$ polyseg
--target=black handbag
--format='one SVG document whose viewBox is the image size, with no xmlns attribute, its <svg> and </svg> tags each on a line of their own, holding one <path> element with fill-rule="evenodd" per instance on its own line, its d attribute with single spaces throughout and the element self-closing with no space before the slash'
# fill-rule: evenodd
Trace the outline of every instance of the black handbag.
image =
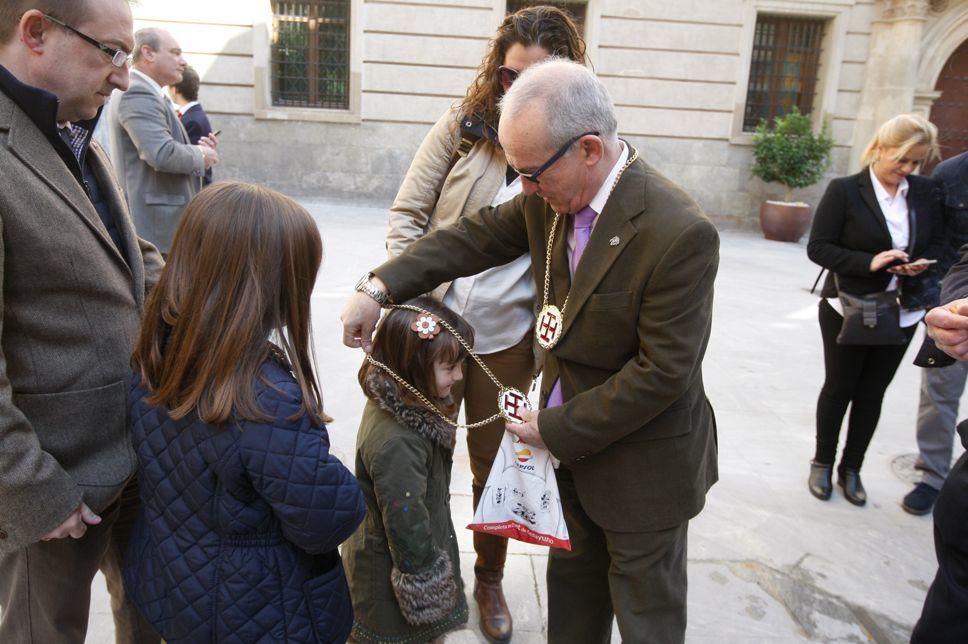
<svg viewBox="0 0 968 644">
<path fill-rule="evenodd" d="M 843 323 L 836 341 L 842 345 L 899 345 L 907 343 L 907 337 L 900 327 L 900 309 L 897 290 L 882 291 L 863 295 L 856 295 L 843 292 L 840 288 L 837 275 L 833 274 L 843 312 Z"/>
</svg>

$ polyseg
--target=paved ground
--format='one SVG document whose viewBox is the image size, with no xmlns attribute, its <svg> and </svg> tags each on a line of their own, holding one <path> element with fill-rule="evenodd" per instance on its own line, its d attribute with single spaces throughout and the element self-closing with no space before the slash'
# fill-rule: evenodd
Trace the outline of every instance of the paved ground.
<svg viewBox="0 0 968 644">
<path fill-rule="evenodd" d="M 705 511 L 691 523 L 689 557 L 689 623 L 686 640 L 695 643 L 750 642 L 907 642 L 936 569 L 929 518 L 907 515 L 898 504 L 910 486 L 919 372 L 911 363 L 913 347 L 888 391 L 881 420 L 862 471 L 870 500 L 866 508 L 850 506 L 837 491 L 829 502 L 821 503 L 807 493 L 806 478 L 813 447 L 814 406 L 823 375 L 821 345 L 816 319 L 816 298 L 807 291 L 817 273 L 801 245 L 765 241 L 753 233 L 723 233 L 713 335 L 705 363 L 705 380 L 719 423 L 721 480 L 710 493 Z M 308 204 L 321 225 L 328 255 L 314 296 L 315 342 L 329 413 L 337 419 L 330 429 L 335 452 L 351 463 L 362 397 L 354 378 L 361 356 L 339 344 L 338 312 L 358 276 L 382 259 L 385 216 L 380 210 Z M 546 550 L 513 542 L 508 564 L 506 590 L 515 620 L 515 642 L 544 641 Z M 465 446 L 460 440 L 453 477 L 454 520 L 459 529 L 471 519 L 470 477 Z M 107 597 L 99 578 L 93 603 L 89 644 L 114 642 Z M 460 530 L 464 581 L 472 581 L 471 533 Z M 482 642 L 473 611 L 468 628 L 448 636 L 447 642 Z"/>
</svg>

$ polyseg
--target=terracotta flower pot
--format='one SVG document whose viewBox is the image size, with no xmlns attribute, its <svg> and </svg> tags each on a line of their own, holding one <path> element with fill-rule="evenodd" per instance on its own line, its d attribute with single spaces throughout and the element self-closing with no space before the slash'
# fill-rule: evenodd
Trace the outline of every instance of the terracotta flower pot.
<svg viewBox="0 0 968 644">
<path fill-rule="evenodd" d="M 764 201 L 760 209 L 760 218 L 761 228 L 765 237 L 770 240 L 778 241 L 797 242 L 811 225 L 811 209 L 807 204 L 772 201 Z"/>
</svg>

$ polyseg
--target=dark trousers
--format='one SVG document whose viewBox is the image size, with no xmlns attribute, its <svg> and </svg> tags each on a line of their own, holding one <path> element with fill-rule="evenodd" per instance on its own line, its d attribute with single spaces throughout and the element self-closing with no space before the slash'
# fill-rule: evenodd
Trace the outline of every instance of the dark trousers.
<svg viewBox="0 0 968 644">
<path fill-rule="evenodd" d="M 573 550 L 550 549 L 547 576 L 549 610 L 548 625 L 548 643 L 553 644 L 606 644 L 610 641 L 613 615 L 617 620 L 622 642 L 627 643 L 675 644 L 683 642 L 686 628 L 687 562 L 687 521 L 667 530 L 643 533 L 614 532 L 598 526 L 584 511 L 578 498 L 571 472 L 563 466 L 557 470 L 557 482 Z"/>
<path fill-rule="evenodd" d="M 534 367 L 533 336 L 530 331 L 519 343 L 507 349 L 479 357 L 503 385 L 514 387 L 527 394 L 531 385 Z M 465 371 L 464 380 L 454 384 L 452 391 L 455 400 L 463 402 L 467 424 L 481 421 L 497 412 L 498 389 L 474 361 L 469 359 Z M 475 511 L 505 431 L 505 422 L 501 417 L 484 426 L 468 430 L 467 441 L 473 480 L 473 498 Z M 506 556 L 508 540 L 503 536 L 474 532 L 473 539 L 476 554 L 475 575 L 489 575 L 492 580 L 502 578 Z"/>
<path fill-rule="evenodd" d="M 841 461 L 846 467 L 859 470 L 879 419 L 884 393 L 893 378 L 914 333 L 916 324 L 904 330 L 908 341 L 901 345 L 866 346 L 837 344 L 836 338 L 840 330 L 843 318 L 827 301 L 822 299 L 819 306 L 819 320 L 824 350 L 825 380 L 817 402 L 817 428 L 815 462 L 832 465 L 835 461 L 840 431 L 848 405 L 850 409 L 846 443 Z"/>
<path fill-rule="evenodd" d="M 20 550 L 0 557 L 0 643 L 84 644 L 88 625 L 92 580 L 99 569 L 104 573 L 110 595 L 118 644 L 158 644 L 160 638 L 126 597 L 121 578 L 121 561 L 139 505 L 136 480 L 132 479 L 117 501 L 101 513 L 102 523 L 89 527 L 81 539 L 68 538 L 35 543 Z"/>
</svg>

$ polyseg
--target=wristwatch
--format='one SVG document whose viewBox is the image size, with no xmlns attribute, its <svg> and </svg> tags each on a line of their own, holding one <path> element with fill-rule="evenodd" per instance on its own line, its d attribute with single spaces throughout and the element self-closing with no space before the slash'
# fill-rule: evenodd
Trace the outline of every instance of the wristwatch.
<svg viewBox="0 0 968 644">
<path fill-rule="evenodd" d="M 379 288 L 372 284 L 370 280 L 374 275 L 368 272 L 362 276 L 355 286 L 355 291 L 363 293 L 373 299 L 382 307 L 386 307 L 390 302 L 390 295 L 388 291 Z"/>
</svg>

